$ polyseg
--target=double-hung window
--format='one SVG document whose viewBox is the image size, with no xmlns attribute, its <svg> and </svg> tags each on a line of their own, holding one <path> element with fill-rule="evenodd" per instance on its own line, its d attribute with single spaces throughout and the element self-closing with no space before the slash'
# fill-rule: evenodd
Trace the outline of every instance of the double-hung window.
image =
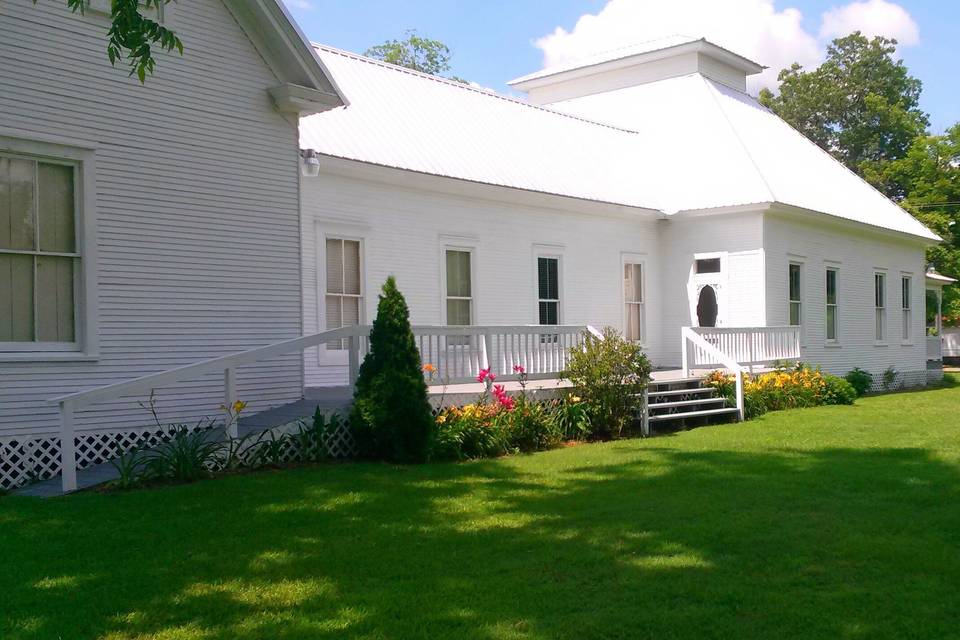
<svg viewBox="0 0 960 640">
<path fill-rule="evenodd" d="M 875 338 L 877 342 L 884 342 L 886 339 L 886 293 L 885 289 L 886 277 L 885 273 L 874 273 L 875 305 Z"/>
<path fill-rule="evenodd" d="M 907 343 L 911 338 L 912 323 L 911 302 L 911 277 L 902 275 L 901 282 L 902 318 L 902 340 Z"/>
<path fill-rule="evenodd" d="M 466 326 L 471 325 L 473 321 L 472 253 L 468 250 L 458 249 L 446 249 L 445 253 L 446 307 L 446 321 L 447 325 Z M 455 345 L 470 345 L 470 336 L 449 336 L 446 344 Z"/>
<path fill-rule="evenodd" d="M 359 240 L 327 237 L 325 246 L 326 260 L 326 286 L 325 303 L 326 329 L 332 329 L 359 324 L 363 300 L 362 290 L 361 245 Z M 347 340 L 327 342 L 327 350 L 342 350 L 347 348 Z"/>
<path fill-rule="evenodd" d="M 639 342 L 643 340 L 644 318 L 644 298 L 642 265 L 638 263 L 624 263 L 624 272 L 625 330 L 626 339 Z"/>
<path fill-rule="evenodd" d="M 78 163 L 0 152 L 0 352 L 75 350 L 79 348 L 78 297 L 82 257 L 77 237 L 78 217 Z"/>
<path fill-rule="evenodd" d="M 826 340 L 829 342 L 838 342 L 838 270 L 834 268 L 827 268 L 825 285 L 826 291 Z"/>
<path fill-rule="evenodd" d="M 794 326 L 800 326 L 802 323 L 802 318 L 801 269 L 800 263 L 790 263 L 788 267 L 789 291 L 789 325 Z"/>
<path fill-rule="evenodd" d="M 471 252 L 467 250 L 455 250 L 449 249 L 445 251 L 446 269 L 446 313 L 448 325 L 470 325 L 472 321 L 472 305 Z"/>
<path fill-rule="evenodd" d="M 539 256 L 537 260 L 538 292 L 538 320 L 540 325 L 558 325 L 560 320 L 559 266 L 559 258 Z"/>
</svg>

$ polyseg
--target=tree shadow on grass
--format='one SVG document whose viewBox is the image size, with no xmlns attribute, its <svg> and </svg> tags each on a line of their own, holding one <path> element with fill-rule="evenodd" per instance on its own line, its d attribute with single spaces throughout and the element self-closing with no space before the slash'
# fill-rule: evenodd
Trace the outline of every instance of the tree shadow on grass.
<svg viewBox="0 0 960 640">
<path fill-rule="evenodd" d="M 12 499 L 0 504 L 0 535 L 7 557 L 0 579 L 5 610 L 0 628 L 2 638 L 191 638 L 218 639 L 360 637 L 557 638 L 618 637 L 685 638 L 946 637 L 956 632 L 960 483 L 957 468 L 920 449 L 844 449 L 766 452 L 694 451 L 613 443 L 498 461 L 399 468 L 382 465 L 350 465 L 251 475 L 195 485 L 118 495 L 87 495 L 46 502 Z"/>
</svg>

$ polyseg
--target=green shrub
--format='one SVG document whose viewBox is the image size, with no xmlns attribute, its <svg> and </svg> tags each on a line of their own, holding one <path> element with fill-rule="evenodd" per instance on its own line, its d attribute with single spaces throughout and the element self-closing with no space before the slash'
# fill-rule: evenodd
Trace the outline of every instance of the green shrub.
<svg viewBox="0 0 960 640">
<path fill-rule="evenodd" d="M 857 367 L 847 373 L 845 377 L 846 381 L 850 383 L 855 390 L 858 396 L 862 396 L 870 390 L 873 382 L 873 375 Z"/>
<path fill-rule="evenodd" d="M 383 286 L 370 336 L 369 352 L 361 365 L 356 386 L 350 422 L 362 454 L 368 457 L 407 463 L 424 462 L 427 458 L 434 429 L 434 421 L 429 403 L 419 355 L 409 321 L 409 311 L 404 298 L 391 275 Z"/>
<path fill-rule="evenodd" d="M 175 430 L 172 438 L 148 453 L 148 459 L 145 466 L 147 477 L 177 482 L 189 482 L 208 477 L 216 466 L 224 445 L 214 440 L 212 429 L 201 428 L 192 432 L 180 424 Z"/>
<path fill-rule="evenodd" d="M 502 424 L 495 419 L 500 410 L 497 405 L 481 403 L 455 407 L 447 407 L 436 418 L 436 435 L 431 444 L 430 460 L 466 460 L 500 456 L 510 452 L 510 444 Z"/>
<path fill-rule="evenodd" d="M 560 431 L 545 405 L 527 399 L 524 394 L 516 398 L 511 408 L 501 407 L 494 419 L 494 425 L 501 431 L 509 447 L 524 452 L 530 452 L 547 449 L 557 445 L 561 438 Z"/>
<path fill-rule="evenodd" d="M 602 338 L 585 331 L 583 349 L 572 349 L 567 367 L 562 376 L 574 385 L 577 394 L 586 404 L 594 435 L 601 437 L 619 437 L 624 429 L 632 423 L 642 393 L 650 378 L 651 365 L 639 346 L 625 339 L 614 329 L 608 327 L 603 330 Z"/>
<path fill-rule="evenodd" d="M 857 391 L 849 381 L 843 378 L 831 375 L 824 375 L 824 381 L 825 385 L 822 391 L 821 396 L 823 404 L 830 405 L 852 405 L 858 396 Z"/>
<path fill-rule="evenodd" d="M 556 402 L 551 408 L 552 418 L 560 437 L 564 440 L 586 440 L 591 436 L 592 430 L 588 406 L 577 396 L 569 394 Z"/>
</svg>

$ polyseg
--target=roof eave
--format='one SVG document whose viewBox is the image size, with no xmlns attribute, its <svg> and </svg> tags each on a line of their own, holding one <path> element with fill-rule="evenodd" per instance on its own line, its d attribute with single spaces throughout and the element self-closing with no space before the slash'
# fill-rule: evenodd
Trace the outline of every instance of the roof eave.
<svg viewBox="0 0 960 640">
<path fill-rule="evenodd" d="M 844 226 L 867 228 L 880 233 L 923 244 L 927 246 L 932 246 L 942 242 L 942 238 L 925 227 L 930 234 L 929 236 L 889 228 L 843 217 L 838 215 L 796 206 L 781 202 L 774 202 L 770 208 L 772 213 L 781 213 L 791 216 L 817 217 Z"/>
<path fill-rule="evenodd" d="M 281 0 L 224 0 L 225 4 L 243 29 L 281 83 L 280 87 L 298 87 L 301 101 L 306 109 L 305 113 L 313 113 L 348 104 L 345 95 L 283 4 Z M 309 92 L 314 92 L 315 100 L 307 98 Z M 293 104 L 286 104 L 285 108 L 290 109 Z M 285 106 L 278 105 L 282 112 Z"/>
</svg>

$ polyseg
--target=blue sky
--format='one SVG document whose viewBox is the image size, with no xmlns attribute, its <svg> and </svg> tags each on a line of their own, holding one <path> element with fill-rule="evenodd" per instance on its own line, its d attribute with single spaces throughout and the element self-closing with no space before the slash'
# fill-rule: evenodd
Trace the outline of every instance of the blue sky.
<svg viewBox="0 0 960 640">
<path fill-rule="evenodd" d="M 481 2 L 427 0 L 285 0 L 297 20 L 310 39 L 361 54 L 369 46 L 403 35 L 405 29 L 417 29 L 420 34 L 444 41 L 453 51 L 453 74 L 502 92 L 508 92 L 506 81 L 543 67 L 545 62 L 556 62 L 633 42 L 679 33 L 697 37 L 703 35 L 773 68 L 759 83 L 772 83 L 775 71 L 794 60 L 815 65 L 832 35 L 854 28 L 897 36 L 903 44 L 899 51 L 913 75 L 925 83 L 920 106 L 930 114 L 932 129 L 938 132 L 960 120 L 960 89 L 956 80 L 956 61 L 960 55 L 960 2 L 938 0 L 787 0 L 548 0 L 496 0 Z"/>
</svg>

